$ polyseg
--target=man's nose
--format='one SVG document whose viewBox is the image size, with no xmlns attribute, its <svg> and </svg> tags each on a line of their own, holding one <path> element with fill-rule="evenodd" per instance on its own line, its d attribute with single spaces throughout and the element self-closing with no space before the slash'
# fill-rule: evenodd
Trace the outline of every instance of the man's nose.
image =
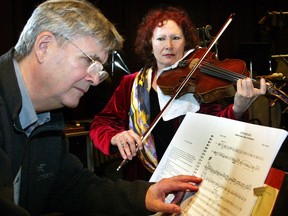
<svg viewBox="0 0 288 216">
<path fill-rule="evenodd" d="M 86 79 L 91 84 L 89 85 L 96 86 L 99 84 L 100 84 L 100 77 L 98 73 L 94 75 L 87 74 Z"/>
</svg>

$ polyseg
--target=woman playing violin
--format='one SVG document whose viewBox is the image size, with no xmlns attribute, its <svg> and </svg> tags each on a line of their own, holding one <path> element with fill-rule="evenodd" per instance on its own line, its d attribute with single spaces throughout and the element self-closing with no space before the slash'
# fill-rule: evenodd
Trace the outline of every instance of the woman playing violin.
<svg viewBox="0 0 288 216">
<path fill-rule="evenodd" d="M 252 102 L 260 95 L 265 94 L 266 90 L 265 80 L 261 79 L 261 85 L 259 89 L 255 88 L 250 78 L 237 80 L 237 91 L 234 98 L 234 103 L 223 108 L 221 104 L 216 102 L 198 104 L 193 95 L 189 93 L 187 97 L 183 99 L 176 99 L 164 120 L 161 118 L 148 137 L 142 142 L 141 137 L 150 124 L 158 114 L 160 110 L 165 102 L 165 97 L 157 85 L 157 78 L 163 71 L 176 63 L 184 57 L 188 52 L 192 52 L 195 47 L 199 45 L 199 38 L 197 37 L 196 30 L 187 13 L 183 9 L 172 7 L 165 8 L 160 8 L 149 11 L 142 21 L 138 29 L 135 45 L 136 47 L 135 51 L 141 57 L 144 62 L 144 67 L 138 72 L 124 76 L 108 103 L 100 113 L 96 114 L 91 126 L 90 136 L 95 146 L 105 154 L 110 155 L 119 151 L 123 159 L 129 160 L 129 163 L 123 167 L 123 178 L 128 180 L 141 179 L 148 180 L 160 160 L 187 111 L 197 112 L 240 120 L 247 120 L 247 110 Z M 136 151 L 145 148 L 148 157 L 139 156 Z"/>
</svg>

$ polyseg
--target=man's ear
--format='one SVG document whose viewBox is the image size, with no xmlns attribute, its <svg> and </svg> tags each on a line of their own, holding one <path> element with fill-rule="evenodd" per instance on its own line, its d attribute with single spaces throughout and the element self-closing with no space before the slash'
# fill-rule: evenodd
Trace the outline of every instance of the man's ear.
<svg viewBox="0 0 288 216">
<path fill-rule="evenodd" d="M 37 36 L 33 49 L 36 57 L 39 63 L 43 63 L 45 56 L 46 55 L 48 50 L 52 45 L 53 42 L 56 42 L 56 39 L 54 35 L 50 32 L 45 31 L 47 32 L 42 32 Z"/>
</svg>

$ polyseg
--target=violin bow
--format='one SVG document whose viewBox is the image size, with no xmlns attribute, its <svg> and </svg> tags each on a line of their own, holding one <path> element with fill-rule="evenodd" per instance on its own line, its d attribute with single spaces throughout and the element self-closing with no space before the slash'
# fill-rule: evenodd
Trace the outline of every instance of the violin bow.
<svg viewBox="0 0 288 216">
<path fill-rule="evenodd" d="M 232 21 L 235 15 L 236 14 L 232 13 L 214 38 L 213 39 L 209 45 L 207 49 L 203 55 L 189 73 L 179 86 L 177 89 L 175 93 L 169 100 L 153 121 L 149 127 L 142 136 L 141 139 L 142 143 L 146 139 L 159 121 L 164 114 L 168 109 L 168 108 L 172 103 L 178 96 L 181 91 L 187 83 L 191 77 L 200 65 L 212 48 L 226 29 Z M 123 160 L 117 168 L 116 170 L 119 171 L 128 161 L 127 159 L 123 159 Z M 144 148 L 142 148 L 141 152 L 145 158 L 149 160 L 149 159 L 146 155 Z"/>
</svg>

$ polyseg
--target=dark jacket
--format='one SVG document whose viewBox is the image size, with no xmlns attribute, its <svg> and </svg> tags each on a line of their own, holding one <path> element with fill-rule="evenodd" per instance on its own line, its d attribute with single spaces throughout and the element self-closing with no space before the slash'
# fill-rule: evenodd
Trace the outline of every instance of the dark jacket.
<svg viewBox="0 0 288 216">
<path fill-rule="evenodd" d="M 81 215 L 142 215 L 149 214 L 145 208 L 145 195 L 150 184 L 145 182 L 139 181 L 131 183 L 120 180 L 116 182 L 98 177 L 83 167 L 80 161 L 74 156 L 67 152 L 63 129 L 64 129 L 64 121 L 60 110 L 51 111 L 51 121 L 35 129 L 29 137 L 24 134 L 19 122 L 19 114 L 22 103 L 21 94 L 18 85 L 15 73 L 12 59 L 13 49 L 7 53 L 0 57 L 0 172 L 0 215 L 18 215 L 21 211 L 20 206 L 25 209 L 32 215 L 39 215 L 46 212 L 50 212 L 54 211 L 67 213 L 72 212 Z M 20 167 L 22 172 L 19 206 L 13 205 L 13 181 Z"/>
</svg>

